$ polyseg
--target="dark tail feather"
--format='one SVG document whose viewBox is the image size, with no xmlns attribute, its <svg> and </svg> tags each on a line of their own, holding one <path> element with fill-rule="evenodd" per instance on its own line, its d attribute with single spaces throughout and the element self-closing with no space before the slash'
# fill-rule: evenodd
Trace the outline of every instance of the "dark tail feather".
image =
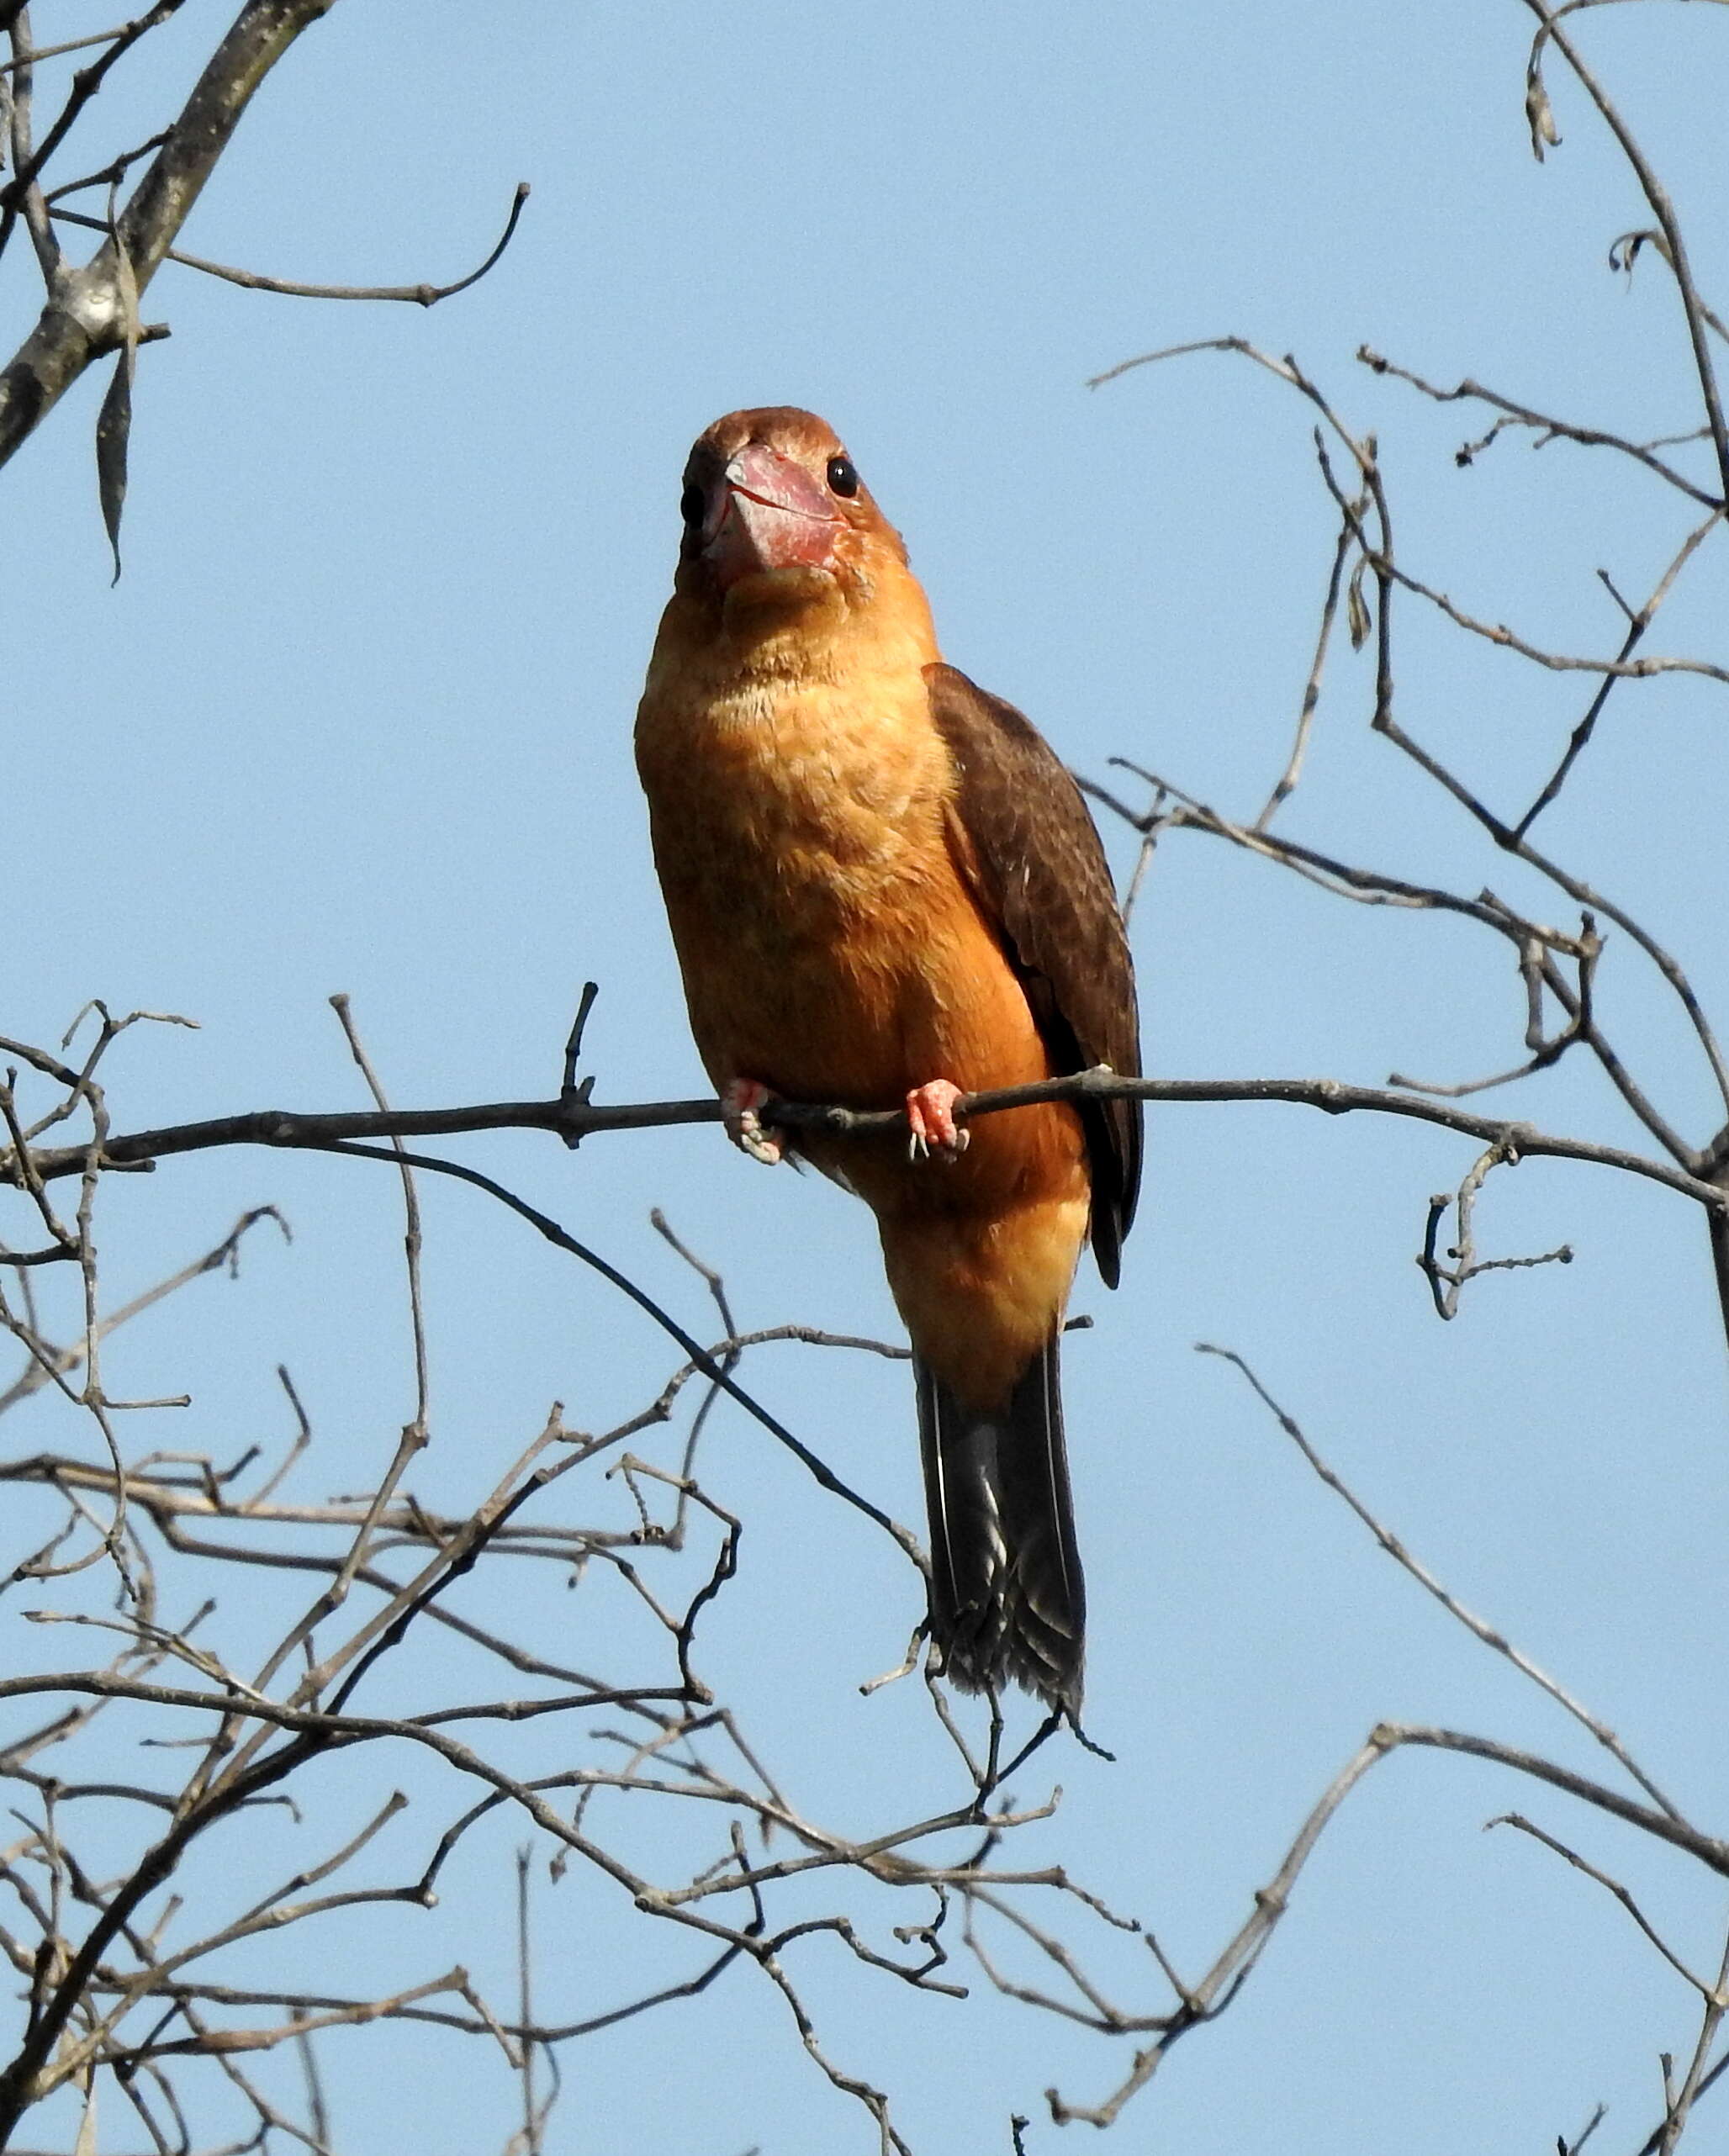
<svg viewBox="0 0 1729 2156">
<path fill-rule="evenodd" d="M 966 1406 L 916 1358 L 919 1422 L 932 1545 L 931 1625 L 949 1678 L 965 1689 L 1000 1688 L 1009 1678 L 1072 1716 L 1079 1712 L 1082 1685 L 1084 1587 L 1076 1544 L 1059 1388 L 1059 1343 L 1054 1335 L 1023 1373 L 1003 1408 L 986 1413 Z"/>
</svg>

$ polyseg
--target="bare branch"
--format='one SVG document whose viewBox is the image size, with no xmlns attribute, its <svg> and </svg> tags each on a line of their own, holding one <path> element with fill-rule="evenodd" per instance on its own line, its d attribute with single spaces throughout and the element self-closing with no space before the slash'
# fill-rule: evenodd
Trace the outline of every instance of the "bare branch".
<svg viewBox="0 0 1729 2156">
<path fill-rule="evenodd" d="M 1299 779 L 1315 712 L 1319 704 L 1325 661 L 1335 618 L 1345 564 L 1354 536 L 1349 521 L 1342 526 L 1335 546 L 1323 604 L 1315 648 L 1300 708 L 1293 747 L 1285 768 L 1252 827 L 1256 832 L 1263 832 Z"/>
<path fill-rule="evenodd" d="M 1522 840 L 1536 820 L 1557 798 L 1579 755 L 1588 744 L 1614 684 L 1614 676 L 1605 679 L 1572 736 L 1556 769 L 1515 827 L 1515 837 Z M 1643 606 L 1630 616 L 1628 630 L 1618 657 L 1624 660 L 1630 656 L 1694 552 L 1721 520 L 1722 512 L 1717 510 L 1689 535 Z"/>
<path fill-rule="evenodd" d="M 1647 1920 L 1628 1889 L 1594 1866 L 1578 1852 L 1520 1814 L 1505 1814 L 1485 1822 L 1488 1828 L 1505 1825 L 1520 1831 L 1563 1858 L 1570 1865 L 1601 1885 L 1623 1906 L 1647 1940 L 1688 1984 L 1709 2001 L 1712 1990 L 1685 1966 Z"/>
<path fill-rule="evenodd" d="M 1467 1609 L 1370 1511 L 1340 1476 L 1321 1457 L 1293 1419 L 1276 1402 L 1245 1361 L 1232 1350 L 1200 1343 L 1197 1351 L 1224 1360 L 1236 1368 L 1320 1480 L 1340 1498 L 1371 1532 L 1381 1547 L 1475 1637 L 1508 1661 L 1589 1731 L 1673 1823 L 1682 1824 L 1682 1814 L 1626 1751 L 1615 1734 L 1499 1631 Z"/>
<path fill-rule="evenodd" d="M 519 182 L 504 230 L 492 250 L 477 267 L 449 284 L 436 285 L 424 282 L 410 285 L 350 286 L 300 283 L 276 278 L 211 261 L 170 248 L 165 251 L 163 259 L 246 288 L 279 295 L 328 300 L 396 301 L 416 304 L 426 309 L 469 288 L 489 273 L 509 247 L 531 190 L 528 182 Z M 95 230 L 106 230 L 101 220 L 53 206 L 59 194 L 70 189 L 58 190 L 50 201 L 50 214 L 61 221 Z M 72 187 L 90 184 L 82 181 Z"/>
<path fill-rule="evenodd" d="M 1450 389 L 1441 388 L 1364 345 L 1359 347 L 1356 357 L 1374 373 L 1404 381 L 1435 402 L 1471 400 L 1484 403 L 1503 415 L 1496 427 L 1513 425 L 1533 430 L 1538 436 L 1537 447 L 1550 439 L 1568 440 L 1585 447 L 1608 447 L 1642 464 L 1692 499 L 1713 511 L 1713 520 L 1723 512 L 1721 500 L 1652 452 L 1652 447 L 1602 430 L 1582 426 L 1538 411 L 1504 396 L 1467 377 Z M 1462 467 L 1494 436 L 1459 450 L 1456 460 Z"/>
<path fill-rule="evenodd" d="M 261 82 L 304 29 L 326 13 L 334 0 L 246 0 L 119 219 L 116 234 L 82 269 L 60 277 L 35 330 L 0 375 L 0 463 L 6 462 L 94 359 L 116 346 L 122 330 L 117 251 L 123 246 L 141 296 L 199 195 Z"/>
<path fill-rule="evenodd" d="M 71 92 L 43 140 L 28 156 L 18 159 L 14 178 L 0 190 L 0 251 L 3 253 L 17 211 L 34 196 L 40 205 L 39 177 L 77 122 L 88 102 L 97 94 L 112 68 L 139 40 L 178 10 L 183 0 L 157 0 L 149 12 L 114 34 L 108 49 L 93 65 L 74 74 Z M 19 39 L 29 41 L 28 14 L 21 12 L 13 28 L 14 85 L 28 77 L 28 64 L 20 66 Z"/>
<path fill-rule="evenodd" d="M 1558 24 L 1564 9 L 1552 8 L 1546 0 L 1525 0 L 1541 26 L 1533 45 L 1530 71 L 1534 80 L 1539 73 L 1542 46 L 1547 39 L 1559 50 L 1605 119 L 1636 177 L 1664 238 L 1667 256 L 1682 300 L 1699 383 L 1716 457 L 1721 488 L 1719 504 L 1729 504 L 1729 435 L 1708 343 L 1705 318 L 1679 224 L 1667 193 L 1628 126 Z"/>
<path fill-rule="evenodd" d="M 1282 1103 L 1314 1107 L 1329 1114 L 1379 1112 L 1428 1123 L 1487 1144 L 1502 1143 L 1520 1157 L 1548 1157 L 1616 1168 L 1658 1182 L 1716 1213 L 1729 1210 L 1729 1195 L 1698 1176 L 1619 1148 L 1541 1132 L 1526 1122 L 1487 1118 L 1388 1089 L 1352 1086 L 1332 1079 L 1164 1080 L 1123 1078 L 1103 1067 L 1073 1075 L 964 1096 L 954 1107 L 957 1118 L 980 1116 L 1046 1102 L 1124 1097 L 1164 1104 Z M 108 1137 L 101 1149 L 103 1168 L 126 1167 L 216 1147 L 251 1144 L 362 1154 L 357 1141 L 533 1128 L 583 1139 L 601 1133 L 720 1122 L 719 1103 L 706 1098 L 615 1107 L 552 1101 L 502 1102 L 454 1109 L 301 1114 L 270 1111 Z M 902 1112 L 776 1102 L 769 1113 L 788 1129 L 810 1128 L 848 1136 L 905 1136 Z M 36 1149 L 34 1170 L 44 1183 L 84 1170 L 88 1147 Z M 0 1154 L 0 1184 L 18 1179 L 13 1155 Z M 484 1186 L 486 1179 L 450 1163 L 438 1163 L 435 1171 L 457 1173 Z"/>
</svg>

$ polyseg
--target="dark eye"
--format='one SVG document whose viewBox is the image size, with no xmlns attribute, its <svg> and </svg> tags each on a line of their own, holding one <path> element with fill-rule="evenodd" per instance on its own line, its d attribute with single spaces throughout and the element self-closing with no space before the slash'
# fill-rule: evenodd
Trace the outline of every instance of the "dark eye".
<svg viewBox="0 0 1729 2156">
<path fill-rule="evenodd" d="M 704 493 L 701 488 L 693 484 L 685 486 L 681 495 L 680 506 L 681 515 L 685 524 L 695 526 L 701 524 L 704 515 L 706 503 Z"/>
<path fill-rule="evenodd" d="M 843 454 L 828 459 L 826 473 L 827 484 L 833 494 L 849 499 L 857 494 L 859 484 L 858 474 L 849 459 Z"/>
</svg>

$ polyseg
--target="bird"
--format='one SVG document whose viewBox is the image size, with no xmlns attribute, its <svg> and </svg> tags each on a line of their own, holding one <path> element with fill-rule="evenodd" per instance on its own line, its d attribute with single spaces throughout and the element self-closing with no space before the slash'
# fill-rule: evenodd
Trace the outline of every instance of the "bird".
<svg viewBox="0 0 1729 2156">
<path fill-rule="evenodd" d="M 735 1144 L 763 1162 L 798 1156 L 858 1195 L 875 1213 L 889 1287 L 910 1335 L 931 1544 L 928 1624 L 936 1669 L 964 1691 L 998 1695 L 1011 1680 L 1079 1728 L 1086 1620 L 1059 1387 L 1059 1344 L 1080 1252 L 1089 1237 L 1102 1279 L 1113 1287 L 1140 1181 L 1140 1102 L 1102 1096 L 956 1120 L 960 1096 L 1106 1065 L 1130 1078 L 1141 1071 L 1134 972 L 1102 842 L 1076 782 L 1028 719 L 943 660 L 925 592 L 839 436 L 814 413 L 780 405 L 731 412 L 700 435 L 684 468 L 679 566 L 652 652 L 634 735 L 654 855 L 695 1043 Z M 900 1136 L 775 1125 L 775 1099 L 899 1112 Z"/>
</svg>

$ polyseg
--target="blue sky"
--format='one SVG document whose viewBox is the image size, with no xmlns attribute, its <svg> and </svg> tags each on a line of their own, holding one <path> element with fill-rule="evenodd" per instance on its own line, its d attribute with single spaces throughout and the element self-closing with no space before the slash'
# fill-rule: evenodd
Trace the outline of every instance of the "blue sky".
<svg viewBox="0 0 1729 2156">
<path fill-rule="evenodd" d="M 89 996 L 196 1016 L 201 1031 L 138 1029 L 114 1053 L 119 1127 L 362 1100 L 326 997 L 352 999 L 394 1097 L 441 1104 L 549 1092 L 578 988 L 600 982 L 584 1063 L 611 1101 L 701 1091 L 628 744 L 691 439 L 718 412 L 795 401 L 830 417 L 907 538 L 949 658 L 1023 706 L 1083 772 L 1124 754 L 1240 818 L 1282 766 L 1309 660 L 1334 516 L 1315 471 L 1306 408 L 1241 360 L 1198 355 L 1092 390 L 1087 378 L 1137 351 L 1235 331 L 1301 358 L 1349 423 L 1378 434 L 1404 557 L 1474 611 L 1561 649 L 1600 651 L 1620 620 L 1594 572 L 1642 597 L 1687 529 L 1684 505 L 1564 443 L 1453 454 L 1480 408 L 1437 408 L 1356 364 L 1365 341 L 1440 383 L 1468 374 L 1533 404 L 1642 436 L 1695 424 L 1696 394 L 1669 286 L 1647 258 L 1630 289 L 1605 267 L 1610 241 L 1649 220 L 1599 122 L 1552 61 L 1562 145 L 1534 161 L 1522 111 L 1530 18 L 1514 1 L 400 10 L 341 0 L 266 85 L 185 235 L 192 251 L 286 277 L 367 283 L 455 277 L 492 244 L 519 178 L 534 188 L 515 245 L 491 277 L 432 311 L 246 294 L 169 266 L 147 295 L 126 519 L 124 577 L 114 591 L 96 506 L 87 379 L 7 472 L 6 707 L 12 720 L 5 1032 L 53 1040 Z M 1197 1970 L 1233 1930 L 1309 1805 L 1379 1719 L 1436 1722 L 1597 1768 L 1594 1747 L 1395 1572 L 1223 1364 L 1191 1352 L 1208 1340 L 1240 1350 L 1372 1509 L 1621 1734 L 1706 1826 L 1721 1823 L 1724 1364 L 1700 1222 L 1665 1192 L 1548 1162 L 1496 1176 L 1478 1233 L 1496 1255 L 1573 1245 L 1572 1265 L 1480 1281 L 1437 1323 L 1414 1263 L 1428 1193 L 1457 1182 L 1467 1144 L 1432 1129 L 1288 1107 L 1166 1108 L 1150 1123 L 1148 1187 L 1120 1292 L 1084 1274 L 1068 1418 L 1092 1604 L 1089 1721 L 1118 1762 L 1044 1754 L 1024 1794 L 1065 1786 L 1027 1861 L 1065 1863 Z M 1330 1829 L 1266 1958 L 1229 2016 L 1187 2042 L 1114 2131 L 1127 2149 L 1403 2155 L 1551 2147 L 1606 2102 L 1599 2146 L 1636 2148 L 1656 2114 L 1659 2050 L 1685 2054 L 1694 2004 L 1622 1911 L 1533 1842 L 1479 1830 L 1515 1807 L 1627 1880 L 1694 1963 L 1715 1964 L 1722 1895 L 1627 1833 L 1481 1764 L 1407 1755 L 1383 1765 Z M 109 1382 L 138 1396 L 190 1391 L 191 1408 L 134 1419 L 139 1450 L 226 1452 L 283 1428 L 274 1366 L 297 1374 L 319 1437 L 299 1487 L 347 1488 L 386 1459 L 411 1404 L 393 1178 L 318 1158 L 214 1154 L 106 1197 L 103 1250 L 118 1299 L 269 1199 L 295 1230 L 116 1340 Z M 1504 948 L 1466 923 L 1351 906 L 1194 833 L 1161 847 L 1134 922 L 1150 1069 L 1166 1076 L 1474 1076 L 1517 1060 L 1523 1004 Z M 749 1521 L 744 1572 L 715 1615 L 716 1666 L 804 1803 L 853 1831 L 952 1799 L 954 1782 L 922 1696 L 855 1687 L 892 1664 L 917 1613 L 907 1582 L 743 1417 L 722 1409 L 702 1477 Z M 524 1134 L 453 1144 L 708 1330 L 701 1287 L 648 1222 L 661 1207 L 723 1268 L 741 1323 L 893 1333 L 868 1218 L 838 1192 L 733 1156 L 711 1128 L 600 1138 L 570 1155 Z M 435 1439 L 415 1487 L 471 1505 L 557 1399 L 603 1428 L 658 1391 L 675 1357 L 646 1324 L 477 1196 L 425 1191 Z M 703 1998 L 570 2049 L 548 2148 L 802 2152 L 876 2144 L 802 2055 L 782 2005 L 745 1972 Z M 1721 686 L 1665 682 L 1614 698 L 1545 843 L 1615 893 L 1725 1007 Z M 978 1995 L 920 2000 L 811 1947 L 801 1977 L 847 2066 L 893 2089 L 899 2128 L 920 2153 L 1002 2148 L 1043 2090 L 1093 2101 L 1127 2054 L 1049 2017 Z M 1557 906 L 1370 732 L 1368 658 L 1335 651 L 1304 779 L 1282 827 L 1391 873 Z M 1704 288 L 1729 296 L 1724 24 L 1716 9 L 1603 9 L 1576 26 L 1675 196 Z M 1501 807 L 1522 802 L 1589 695 L 1402 604 L 1400 710 Z M 324 2048 L 338 2145 L 501 2148 L 514 2123 L 510 2078 L 478 2048 L 338 2032 Z M 749 1369 L 773 1409 L 880 1504 L 920 1514 L 911 1401 L 900 1369 L 773 1349 Z M 344 1961 L 384 1988 L 465 1959 L 507 1990 L 497 1914 L 521 1828 L 476 1835 L 435 1915 L 332 1929 Z M 680 1954 L 579 1873 L 538 1887 L 542 2011 L 574 2018 L 681 1968 Z M 103 90 L 82 170 L 151 131 L 182 94 L 230 11 L 194 0 Z M 1641 1072 L 1691 1133 L 1712 1128 L 1712 1095 L 1668 1004 L 1618 938 L 1600 992 Z M 454 1808 L 448 1781 L 378 1758 L 315 1793 L 343 1831 L 407 1775 L 403 1852 Z M 1722 659 L 1726 542 L 1708 546 L 1648 647 Z M 1631 1143 L 1606 1086 L 1567 1061 L 1507 1112 Z M 537 1587 L 513 1619 L 549 1641 L 595 1621 Z M 105 11 L 37 0 L 36 36 L 105 27 Z M 1127 2002 L 1163 2003 L 1137 1947 L 1107 1961 Z M 13 344 L 32 319 L 34 267 L 8 263 Z M 19 1449 L 85 1441 L 45 1402 Z M 4 1615 L 16 1667 L 60 1650 Z"/>
</svg>

